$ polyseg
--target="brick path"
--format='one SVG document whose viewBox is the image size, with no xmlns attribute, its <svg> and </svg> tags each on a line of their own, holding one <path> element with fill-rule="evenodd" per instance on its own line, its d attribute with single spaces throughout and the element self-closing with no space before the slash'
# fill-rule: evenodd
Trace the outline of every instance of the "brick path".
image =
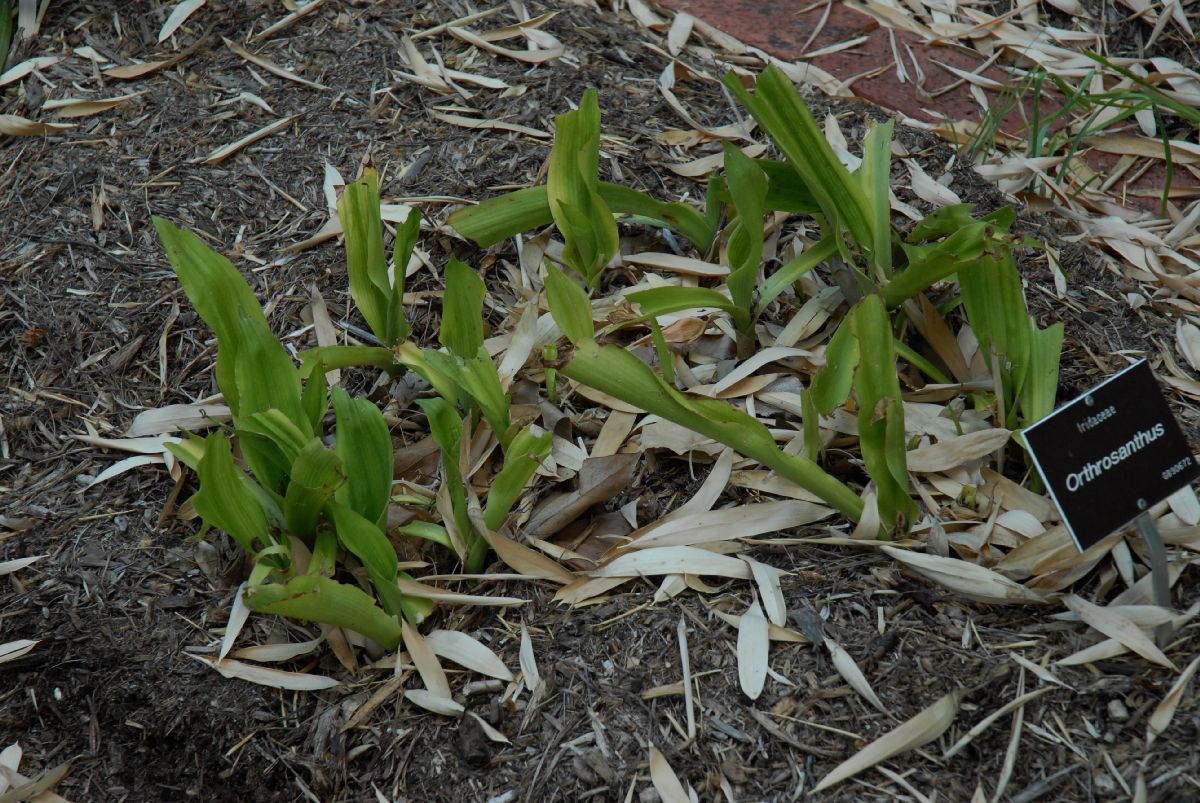
<svg viewBox="0 0 1200 803">
<path fill-rule="evenodd" d="M 974 51 L 949 45 L 928 45 L 911 32 L 882 27 L 874 18 L 834 1 L 824 26 L 812 42 L 808 42 L 827 7 L 788 0 L 658 0 L 663 7 L 677 11 L 685 11 L 741 41 L 786 61 L 806 60 L 842 81 L 851 81 L 852 93 L 881 107 L 920 120 L 937 122 L 940 113 L 956 121 L 979 121 L 983 115 L 967 84 L 936 61 L 971 73 L 980 68 L 984 58 Z M 1155 198 L 1139 197 L 1136 192 L 1159 191 L 1165 182 L 1165 167 L 1158 161 L 1128 185 L 1120 180 L 1110 191 L 1115 198 L 1127 197 L 1127 205 L 1157 210 L 1160 202 Z M 1102 175 L 1115 165 L 1118 156 L 1091 151 L 1085 157 L 1091 168 Z M 866 39 L 852 48 L 804 60 L 805 54 L 861 37 Z M 1200 194 L 1200 181 L 1177 169 L 1173 187 L 1192 187 Z M 1005 118 L 1005 131 L 1019 133 L 1022 115 L 1014 112 Z M 991 66 L 979 74 L 1004 83 L 1007 74 Z M 924 77 L 921 87 L 914 80 L 914 56 Z M 909 78 L 901 82 L 895 64 L 898 56 Z M 998 93 L 988 92 L 989 99 L 995 101 Z"/>
</svg>

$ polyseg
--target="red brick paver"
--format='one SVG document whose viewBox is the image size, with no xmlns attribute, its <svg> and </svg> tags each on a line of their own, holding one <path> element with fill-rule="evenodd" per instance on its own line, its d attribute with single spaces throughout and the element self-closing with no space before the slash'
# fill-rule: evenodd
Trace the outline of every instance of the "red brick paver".
<svg viewBox="0 0 1200 803">
<path fill-rule="evenodd" d="M 983 115 L 967 84 L 936 61 L 971 73 L 980 68 L 984 59 L 976 52 L 959 47 L 930 45 L 907 31 L 885 29 L 873 18 L 835 1 L 819 34 L 808 43 L 826 8 L 779 0 L 658 0 L 664 8 L 688 12 L 741 41 L 787 61 L 806 60 L 843 81 L 849 81 L 854 94 L 881 107 L 920 120 L 980 121 Z M 1156 210 L 1159 202 L 1145 193 L 1159 190 L 1166 182 L 1164 165 L 1156 164 L 1127 185 L 1121 180 L 1110 191 L 1129 206 Z M 1004 131 L 1019 136 L 1030 111 L 1027 98 L 1025 113 L 1014 111 L 1004 119 Z M 1117 160 L 1111 155 L 1092 152 L 1085 157 L 1094 171 L 1103 175 Z M 849 49 L 807 59 L 804 55 L 863 36 L 866 40 Z M 1174 187 L 1200 189 L 1194 177 L 1175 171 Z M 990 67 L 979 74 L 1003 83 L 1008 74 Z M 897 56 L 902 62 L 908 80 L 901 81 L 896 66 Z M 916 58 L 924 80 L 918 85 L 912 57 Z M 989 91 L 988 96 L 994 102 L 998 94 Z"/>
</svg>

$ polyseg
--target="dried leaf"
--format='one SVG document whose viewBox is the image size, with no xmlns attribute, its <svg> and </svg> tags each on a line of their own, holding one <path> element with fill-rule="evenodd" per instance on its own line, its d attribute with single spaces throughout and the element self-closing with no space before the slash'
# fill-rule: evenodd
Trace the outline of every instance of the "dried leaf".
<svg viewBox="0 0 1200 803">
<path fill-rule="evenodd" d="M 269 124 L 234 142 L 218 148 L 198 161 L 207 164 L 218 164 L 247 146 L 267 137 L 284 128 L 300 116 L 297 114 L 288 116 Z"/>
<path fill-rule="evenodd" d="M 495 653 L 485 645 L 463 632 L 448 630 L 436 630 L 429 633 L 425 638 L 426 643 L 435 654 L 453 661 L 462 666 L 480 673 L 506 681 L 514 680 L 514 676 Z"/>
<path fill-rule="evenodd" d="M 431 110 L 429 114 L 436 119 L 449 124 L 470 129 L 489 129 L 515 132 L 540 139 L 551 139 L 551 134 L 541 130 L 522 125 L 494 119 L 483 119 L 439 112 Z"/>
<path fill-rule="evenodd" d="M 838 766 L 818 783 L 813 792 L 818 793 L 835 785 L 897 754 L 920 747 L 939 737 L 951 725 L 957 714 L 965 690 L 959 689 L 948 694 L 904 723 L 868 745 Z"/>
<path fill-rule="evenodd" d="M 963 560 L 947 558 L 904 550 L 885 545 L 880 548 L 896 560 L 933 582 L 953 592 L 973 600 L 990 604 L 1040 604 L 1046 602 L 1042 597 L 1019 584 L 989 569 Z"/>
<path fill-rule="evenodd" d="M 32 73 L 53 65 L 62 60 L 60 56 L 42 56 L 28 59 L 17 64 L 0 75 L 0 87 L 21 79 Z"/>
<path fill-rule="evenodd" d="M 296 691 L 314 691 L 332 688 L 342 685 L 339 681 L 325 676 L 279 670 L 255 665 L 228 658 L 221 660 L 192 653 L 184 654 L 213 668 L 226 678 L 242 680 L 265 686 Z"/>
<path fill-rule="evenodd" d="M 539 503 L 522 529 L 529 537 L 545 539 L 551 537 L 595 505 L 606 503 L 628 486 L 641 455 L 630 453 L 588 458 L 584 460 L 578 473 L 576 489 L 549 496 Z"/>
<path fill-rule="evenodd" d="M 522 623 L 519 653 L 519 663 L 525 679 L 525 685 L 532 691 L 537 691 L 542 684 L 529 634 L 526 626 Z"/>
<path fill-rule="evenodd" d="M 22 639 L 2 644 L 0 644 L 0 664 L 17 660 L 30 652 L 39 642 L 39 640 Z"/>
<path fill-rule="evenodd" d="M 677 574 L 711 575 L 745 579 L 751 578 L 751 570 L 744 561 L 693 546 L 666 546 L 635 551 L 620 556 L 589 574 L 593 577 L 632 577 Z"/>
<path fill-rule="evenodd" d="M 0 135 L 9 136 L 42 136 L 69 129 L 74 126 L 67 124 L 44 123 L 39 121 L 34 121 L 18 115 L 6 114 L 0 114 Z"/>
<path fill-rule="evenodd" d="M 1066 606 L 1078 614 L 1085 623 L 1108 637 L 1116 640 L 1131 650 L 1152 662 L 1171 669 L 1178 669 L 1171 660 L 1157 647 L 1146 633 L 1128 619 L 1112 611 L 1087 601 L 1076 595 L 1072 594 L 1065 597 L 1063 601 Z"/>
<path fill-rule="evenodd" d="M 4 561 L 0 561 L 0 576 L 10 574 L 25 568 L 43 558 L 49 555 L 43 554 Z"/>
<path fill-rule="evenodd" d="M 1003 446 L 1011 436 L 1011 431 L 1001 428 L 974 432 L 909 451 L 907 455 L 907 466 L 910 471 L 924 473 L 948 471 L 990 454 Z"/>
<path fill-rule="evenodd" d="M 750 566 L 753 577 L 758 588 L 762 605 L 771 624 L 781 627 L 785 626 L 787 615 L 786 604 L 780 582 L 780 577 L 789 573 L 744 556 L 740 558 Z"/>
<path fill-rule="evenodd" d="M 233 658 L 269 663 L 285 662 L 310 653 L 322 644 L 325 640 L 325 636 L 319 636 L 308 641 L 294 643 L 290 642 L 286 643 L 246 646 L 230 653 Z"/>
<path fill-rule="evenodd" d="M 440 715 L 455 717 L 460 716 L 465 710 L 464 706 L 449 697 L 445 697 L 425 689 L 405 690 L 404 696 L 407 700 L 424 709 Z"/>
<path fill-rule="evenodd" d="M 83 99 L 67 98 L 44 101 L 42 109 L 54 111 L 56 116 L 63 118 L 78 118 L 92 115 L 106 111 L 137 97 L 145 92 L 140 91 L 120 96 L 100 99 Z"/>
<path fill-rule="evenodd" d="M 683 785 L 665 758 L 655 745 L 650 744 L 649 764 L 652 783 L 662 803 L 690 803 L 691 798 L 685 790 Z"/>
<path fill-rule="evenodd" d="M 890 712 L 884 707 L 859 667 L 847 651 L 831 638 L 825 637 L 824 642 L 830 653 L 834 666 L 844 679 L 865 699 L 878 710 L 886 715 Z"/>
<path fill-rule="evenodd" d="M 219 402 L 199 402 L 188 404 L 176 404 L 145 410 L 136 415 L 125 433 L 126 438 L 137 438 L 181 431 L 194 432 L 230 421 L 232 417 L 229 407 Z"/>
<path fill-rule="evenodd" d="M 243 581 L 235 592 L 217 660 L 224 660 L 229 654 L 246 621 L 249 617 L 250 611 L 245 602 L 244 595 L 249 581 Z"/>
<path fill-rule="evenodd" d="M 768 625 L 756 600 L 741 618 L 738 630 L 737 650 L 739 683 L 743 693 L 753 700 L 760 696 L 764 688 L 768 665 L 769 640 Z"/>
<path fill-rule="evenodd" d="M 449 700 L 452 696 L 445 673 L 435 653 L 423 636 L 402 617 L 401 622 L 404 643 L 423 682 L 430 693 Z"/>
<path fill-rule="evenodd" d="M 1148 723 L 1146 745 L 1148 749 L 1157 737 L 1163 733 L 1170 725 L 1183 694 L 1200 665 L 1200 657 L 1197 657 L 1185 668 L 1164 698 L 1155 709 L 1150 718 Z"/>
<path fill-rule="evenodd" d="M 160 31 L 157 43 L 161 44 L 168 39 L 197 11 L 206 4 L 206 0 L 182 0 L 172 11 L 164 23 Z"/>
</svg>

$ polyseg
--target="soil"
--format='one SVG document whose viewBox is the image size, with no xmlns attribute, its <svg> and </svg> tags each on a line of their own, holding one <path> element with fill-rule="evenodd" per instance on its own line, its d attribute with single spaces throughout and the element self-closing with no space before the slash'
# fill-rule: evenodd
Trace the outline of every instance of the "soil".
<svg viewBox="0 0 1200 803">
<path fill-rule="evenodd" d="M 774 646 L 770 665 L 782 678 L 753 703 L 738 688 L 734 629 L 713 615 L 710 605 L 745 609 L 751 590 L 736 582 L 710 597 L 689 593 L 655 606 L 650 583 L 628 587 L 596 606 L 572 610 L 553 603 L 553 588 L 508 581 L 491 587 L 530 602 L 498 615 L 493 609 L 438 610 L 435 624 L 475 634 L 515 668 L 521 625 L 527 626 L 547 690 L 534 704 L 502 705 L 496 688 L 482 685 L 465 703 L 512 741 L 489 742 L 474 719 L 436 718 L 394 694 L 347 730 L 353 712 L 387 683 L 390 673 L 346 673 L 328 653 L 291 668 L 338 676 L 347 685 L 334 691 L 294 694 L 225 678 L 189 656 L 217 642 L 244 567 L 226 538 L 196 542 L 196 523 L 161 517 L 173 488 L 162 468 L 140 468 L 89 488 L 88 481 L 118 459 L 74 439 L 89 426 L 117 438 L 138 410 L 211 395 L 214 342 L 185 299 L 152 232 L 151 214 L 191 227 L 245 270 L 280 333 L 297 331 L 314 285 L 340 321 L 349 303 L 341 248 L 333 242 L 291 256 L 283 249 L 315 232 L 327 218 L 321 178 L 327 161 L 351 178 L 366 155 L 383 170 L 385 197 L 485 197 L 501 186 L 534 183 L 550 150 L 548 143 L 508 133 L 457 128 L 430 117 L 429 107 L 454 101 L 394 78 L 402 37 L 468 13 L 459 3 L 332 3 L 260 46 L 263 56 L 329 88 L 322 91 L 251 68 L 225 46 L 280 15 L 278 3 L 250 2 L 208 5 L 179 36 L 198 50 L 179 66 L 128 84 L 110 81 L 102 94 L 145 93 L 58 136 L 0 141 L 0 237 L 2 394 L 0 561 L 45 553 L 36 565 L 6 577 L 0 595 L 0 643 L 26 638 L 40 642 L 25 658 L 0 666 L 0 746 L 19 741 L 29 777 L 69 761 L 57 792 L 72 801 L 655 800 L 647 763 L 651 744 L 704 800 L 799 800 L 841 760 L 953 689 L 967 689 L 963 714 L 940 741 L 890 762 L 906 784 L 937 799 L 964 800 L 996 788 L 1014 725 L 1006 716 L 950 761 L 941 754 L 975 722 L 1020 694 L 1012 649 L 1036 662 L 1053 661 L 1087 644 L 1081 629 L 1042 610 L 977 605 L 908 578 L 878 552 L 807 546 L 757 549 L 754 557 L 786 570 L 784 593 L 798 629 L 817 617 L 871 679 L 888 713 L 878 713 L 847 687 L 824 651 L 800 643 Z M 1146 751 L 1146 720 L 1177 676 L 1137 658 L 1054 670 L 1070 688 L 1052 687 L 1024 707 L 1024 729 L 1005 799 L 1090 801 L 1127 798 L 1139 778 L 1153 801 L 1200 796 L 1200 702 L 1189 688 L 1170 729 Z M 656 90 L 665 59 L 627 17 L 568 5 L 545 27 L 569 47 L 568 58 L 535 67 L 484 55 L 468 68 L 525 87 L 524 93 L 480 92 L 470 103 L 484 116 L 551 131 L 553 116 L 596 85 L 611 149 L 604 172 L 665 199 L 703 190 L 665 170 L 655 134 L 684 124 Z M 1062 392 L 1093 385 L 1121 350 L 1153 353 L 1173 336 L 1173 322 L 1152 303 L 1135 310 L 1123 301 L 1130 288 L 1058 220 L 1023 211 L 1022 229 L 1059 247 L 1072 287 L 1066 301 L 1055 298 L 1044 257 L 1022 255 L 1040 323 L 1067 321 Z M 54 2 L 35 38 L 9 61 L 86 45 L 123 63 L 150 55 L 167 6 L 145 16 L 103 3 Z M 704 468 L 659 455 L 647 509 L 673 508 L 702 477 Z M 874 770 L 819 796 L 820 800 L 916 799 L 899 783 Z M 702 124 L 728 124 L 734 114 L 714 84 L 685 82 L 678 94 Z M 681 680 L 678 628 L 683 622 L 697 688 L 695 738 L 687 739 L 685 699 L 661 688 Z M 194 160 L 286 114 L 298 121 L 216 166 Z M 0 112 L 34 117 L 48 88 L 33 76 L 3 90 Z M 954 154 L 927 134 L 901 129 L 896 136 L 937 176 Z M 993 188 L 960 164 L 951 188 L 986 209 L 1006 203 Z M 307 628 L 253 616 L 242 640 L 311 639 Z M 852 143 L 874 108 L 813 98 L 815 110 L 836 113 Z M 90 64 L 75 58 L 49 68 L 55 91 L 93 79 Z M 450 249 L 477 265 L 484 255 L 440 234 L 422 241 L 439 259 Z M 1200 593 L 1197 572 L 1188 568 L 1174 590 L 1181 608 Z M 436 304 L 416 312 L 415 331 L 431 343 L 437 330 Z M 1200 641 L 1195 624 L 1177 634 L 1173 655 L 1195 655 Z M 1176 404 L 1192 444 L 1200 442 L 1196 409 Z M 246 92 L 260 96 L 272 113 L 250 103 L 217 104 Z M 422 271 L 411 290 L 439 290 L 438 279 Z M 435 35 L 442 54 L 464 52 L 460 43 Z M 426 202 L 425 213 L 440 219 L 445 207 Z"/>
</svg>

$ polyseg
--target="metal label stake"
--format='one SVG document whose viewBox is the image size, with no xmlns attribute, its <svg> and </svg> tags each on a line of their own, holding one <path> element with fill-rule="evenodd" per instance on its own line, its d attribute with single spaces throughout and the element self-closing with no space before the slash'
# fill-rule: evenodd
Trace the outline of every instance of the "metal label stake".
<svg viewBox="0 0 1200 803">
<path fill-rule="evenodd" d="M 1156 605 L 1169 611 L 1171 610 L 1170 587 L 1166 549 L 1160 533 L 1147 510 L 1136 518 L 1136 525 L 1146 544 L 1149 552 L 1154 601 Z M 1174 633 L 1172 623 L 1168 621 L 1156 628 L 1156 641 L 1159 647 L 1165 647 Z"/>
</svg>

